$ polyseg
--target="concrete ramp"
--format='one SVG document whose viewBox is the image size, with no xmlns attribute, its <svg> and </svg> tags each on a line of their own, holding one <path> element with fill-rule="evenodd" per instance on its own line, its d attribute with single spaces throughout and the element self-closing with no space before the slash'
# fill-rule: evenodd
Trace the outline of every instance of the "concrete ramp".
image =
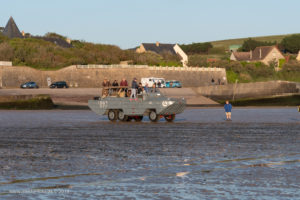
<svg viewBox="0 0 300 200">
<path fill-rule="evenodd" d="M 177 98 L 185 98 L 187 101 L 187 105 L 190 106 L 217 106 L 220 104 L 208 98 L 201 95 L 199 95 L 191 88 L 161 88 L 160 90 L 162 94 L 166 95 L 165 96 Z"/>
</svg>

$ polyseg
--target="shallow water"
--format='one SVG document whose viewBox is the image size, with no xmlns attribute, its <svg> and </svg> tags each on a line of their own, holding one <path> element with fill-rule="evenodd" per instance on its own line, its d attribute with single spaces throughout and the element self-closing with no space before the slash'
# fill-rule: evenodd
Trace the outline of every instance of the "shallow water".
<svg viewBox="0 0 300 200">
<path fill-rule="evenodd" d="M 239 108 L 233 110 L 233 122 L 225 122 L 223 109 L 215 108 L 211 109 L 189 109 L 182 114 L 178 115 L 174 123 L 167 123 L 163 120 L 157 123 L 151 123 L 146 118 L 140 123 L 110 123 L 105 116 L 98 116 L 90 111 L 0 111 L 0 199 L 148 199 L 300 199 L 300 115 L 295 108 Z"/>
</svg>

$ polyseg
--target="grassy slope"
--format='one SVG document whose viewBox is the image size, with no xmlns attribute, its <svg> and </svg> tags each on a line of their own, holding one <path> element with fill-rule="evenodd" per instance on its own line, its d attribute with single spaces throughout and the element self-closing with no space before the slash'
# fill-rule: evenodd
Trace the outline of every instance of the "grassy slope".
<svg viewBox="0 0 300 200">
<path fill-rule="evenodd" d="M 242 45 L 244 40 L 246 40 L 249 38 L 240 38 L 236 39 L 223 40 L 217 41 L 211 41 L 212 45 L 215 47 L 225 47 L 223 48 L 228 49 L 230 45 L 239 44 L 241 44 Z M 288 34 L 284 35 L 278 35 L 268 36 L 254 37 L 250 37 L 253 39 L 259 41 L 277 41 L 278 43 L 281 42 L 282 39 L 287 36 L 291 35 L 293 34 Z"/>
</svg>

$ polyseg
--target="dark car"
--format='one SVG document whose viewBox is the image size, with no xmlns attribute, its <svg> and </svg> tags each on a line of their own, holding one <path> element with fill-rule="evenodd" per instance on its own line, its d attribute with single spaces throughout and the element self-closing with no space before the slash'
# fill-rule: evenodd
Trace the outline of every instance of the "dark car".
<svg viewBox="0 0 300 200">
<path fill-rule="evenodd" d="M 34 82 L 27 82 L 23 84 L 19 87 L 24 89 L 27 88 L 39 88 L 39 86 Z"/>
<path fill-rule="evenodd" d="M 50 85 L 50 88 L 68 88 L 69 87 L 65 81 L 57 81 L 59 82 L 55 82 Z"/>
</svg>

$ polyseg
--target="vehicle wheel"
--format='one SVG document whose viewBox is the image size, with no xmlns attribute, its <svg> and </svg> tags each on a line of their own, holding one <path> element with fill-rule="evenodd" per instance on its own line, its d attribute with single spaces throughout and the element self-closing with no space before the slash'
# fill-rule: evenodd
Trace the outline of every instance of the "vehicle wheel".
<svg viewBox="0 0 300 200">
<path fill-rule="evenodd" d="M 127 121 L 128 117 L 129 116 L 125 115 L 123 111 L 119 111 L 118 114 L 118 120 L 123 121 Z"/>
<path fill-rule="evenodd" d="M 136 122 L 141 122 L 143 118 L 143 116 L 135 116 L 134 119 Z"/>
<path fill-rule="evenodd" d="M 117 119 L 117 114 L 115 110 L 109 110 L 108 115 L 108 119 L 111 121 L 116 121 Z"/>
<path fill-rule="evenodd" d="M 159 119 L 159 115 L 156 115 L 158 114 L 154 111 L 151 111 L 149 114 L 149 119 L 153 122 L 157 122 Z"/>
<path fill-rule="evenodd" d="M 173 122 L 173 121 L 175 118 L 175 114 L 171 114 L 173 115 L 165 115 L 164 117 L 167 122 Z"/>
</svg>

